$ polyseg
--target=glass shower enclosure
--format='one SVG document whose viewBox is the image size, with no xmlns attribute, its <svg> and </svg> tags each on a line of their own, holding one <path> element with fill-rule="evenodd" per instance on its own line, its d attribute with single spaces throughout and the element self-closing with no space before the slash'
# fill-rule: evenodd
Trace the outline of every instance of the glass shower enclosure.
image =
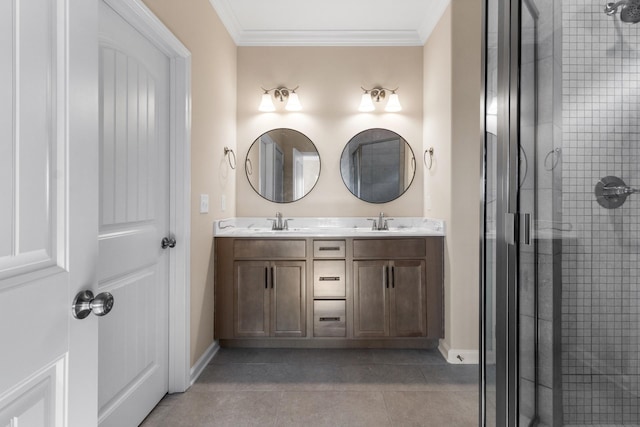
<svg viewBox="0 0 640 427">
<path fill-rule="evenodd" d="M 482 377 L 481 426 L 640 426 L 640 194 L 634 194 L 640 185 L 640 24 L 640 0 L 631 0 L 609 3 L 598 0 L 485 0 L 485 152 L 482 313 Z"/>
</svg>

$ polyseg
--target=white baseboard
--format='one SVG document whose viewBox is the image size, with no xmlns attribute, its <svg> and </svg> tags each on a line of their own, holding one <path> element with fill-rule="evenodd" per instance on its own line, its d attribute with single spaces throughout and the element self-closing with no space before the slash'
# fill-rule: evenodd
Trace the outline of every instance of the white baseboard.
<svg viewBox="0 0 640 427">
<path fill-rule="evenodd" d="M 198 360 L 195 364 L 191 369 L 190 376 L 190 386 L 194 384 L 212 359 L 220 348 L 218 341 L 214 341 L 210 346 Z"/>
<path fill-rule="evenodd" d="M 439 343 L 438 349 L 449 364 L 479 364 L 479 351 L 477 350 L 455 349 L 451 349 L 447 343 L 443 340 L 440 340 L 440 345 Z"/>
</svg>

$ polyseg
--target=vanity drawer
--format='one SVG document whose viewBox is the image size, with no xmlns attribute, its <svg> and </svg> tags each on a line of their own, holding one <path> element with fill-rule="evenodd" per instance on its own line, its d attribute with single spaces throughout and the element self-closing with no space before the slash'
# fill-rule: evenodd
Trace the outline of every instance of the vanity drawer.
<svg viewBox="0 0 640 427">
<path fill-rule="evenodd" d="M 234 241 L 234 258 L 263 258 L 267 259 L 288 258 L 306 258 L 306 244 L 305 240 L 291 240 L 269 239 L 238 239 Z"/>
<path fill-rule="evenodd" d="M 316 300 L 314 303 L 314 336 L 319 337 L 346 337 L 346 304 L 344 300 Z"/>
<path fill-rule="evenodd" d="M 424 238 L 409 238 L 399 239 L 354 239 L 353 244 L 353 253 L 354 258 L 376 258 L 380 259 L 397 258 L 422 258 L 426 256 L 426 242 Z"/>
<path fill-rule="evenodd" d="M 320 261 L 316 260 L 313 265 L 314 285 L 314 297 L 345 297 L 345 261 L 339 260 L 334 261 L 324 260 Z"/>
<path fill-rule="evenodd" d="M 313 254 L 314 258 L 345 258 L 345 240 L 314 240 L 313 245 Z"/>
</svg>

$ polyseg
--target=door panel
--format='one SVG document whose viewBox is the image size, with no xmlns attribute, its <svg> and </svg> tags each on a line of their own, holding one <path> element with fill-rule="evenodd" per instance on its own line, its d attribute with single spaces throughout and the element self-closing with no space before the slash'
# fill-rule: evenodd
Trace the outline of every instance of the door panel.
<svg viewBox="0 0 640 427">
<path fill-rule="evenodd" d="M 75 425 L 92 426 L 96 425 L 97 319 L 93 316 L 81 321 L 72 318 L 70 309 L 74 297 L 81 289 L 92 289 L 95 279 L 97 212 L 97 152 L 96 133 L 97 125 L 96 12 L 94 2 L 34 0 L 28 2 L 13 0 L 0 4 L 0 119 L 0 340 L 3 350 L 0 355 L 0 426 L 52 426 Z"/>
<path fill-rule="evenodd" d="M 386 276 L 387 272 L 387 261 L 354 261 L 354 335 L 357 337 L 381 337 L 389 335 L 389 308 L 387 282 Z"/>
<path fill-rule="evenodd" d="M 168 390 L 168 251 L 161 248 L 160 241 L 168 234 L 169 198 L 168 170 L 169 118 L 169 59 L 106 4 L 100 1 L 100 156 L 100 210 L 98 274 L 99 290 L 111 292 L 119 303 L 108 318 L 101 319 L 99 327 L 100 339 L 99 374 L 99 421 L 102 426 L 140 423 Z"/>
<path fill-rule="evenodd" d="M 236 261 L 234 265 L 234 335 L 238 337 L 256 337 L 268 336 L 270 331 L 269 320 L 270 291 L 269 286 L 269 263 L 265 261 Z"/>
<path fill-rule="evenodd" d="M 403 337 L 422 336 L 426 334 L 426 315 L 425 277 L 426 273 L 424 261 L 417 260 L 415 261 L 394 261 L 392 264 L 392 277 L 393 275 L 391 298 L 390 297 L 391 313 L 390 321 L 392 334 Z"/>
<path fill-rule="evenodd" d="M 56 256 L 58 227 L 64 219 L 56 209 L 56 197 L 66 197 L 60 181 L 55 181 L 52 173 L 57 167 L 57 152 L 64 150 L 64 140 L 57 133 L 62 123 L 56 119 L 57 100 L 55 89 L 64 91 L 64 87 L 57 88 L 56 73 L 64 72 L 64 64 L 59 63 L 58 50 L 64 48 L 63 41 L 56 36 L 56 2 L 39 0 L 24 4 L 16 1 L 4 1 L 0 9 L 2 23 L 0 31 L 3 60 L 0 66 L 0 92 L 3 96 L 0 102 L 0 135 L 2 142 L 0 149 L 0 192 L 3 196 L 3 201 L 0 205 L 0 278 L 7 278 L 59 264 Z"/>
<path fill-rule="evenodd" d="M 272 312 L 273 336 L 291 336 L 300 337 L 306 335 L 305 320 L 306 316 L 305 279 L 306 273 L 304 261 L 290 261 L 288 262 L 274 262 L 272 267 L 274 280 L 272 294 Z"/>
</svg>

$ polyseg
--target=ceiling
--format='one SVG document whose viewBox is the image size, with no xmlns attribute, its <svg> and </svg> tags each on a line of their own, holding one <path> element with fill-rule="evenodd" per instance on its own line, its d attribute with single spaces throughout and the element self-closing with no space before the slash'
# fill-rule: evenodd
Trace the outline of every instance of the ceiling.
<svg viewBox="0 0 640 427">
<path fill-rule="evenodd" d="M 423 45 L 444 12 L 450 0 L 209 0 L 237 45 L 242 46 L 419 46 Z"/>
</svg>

